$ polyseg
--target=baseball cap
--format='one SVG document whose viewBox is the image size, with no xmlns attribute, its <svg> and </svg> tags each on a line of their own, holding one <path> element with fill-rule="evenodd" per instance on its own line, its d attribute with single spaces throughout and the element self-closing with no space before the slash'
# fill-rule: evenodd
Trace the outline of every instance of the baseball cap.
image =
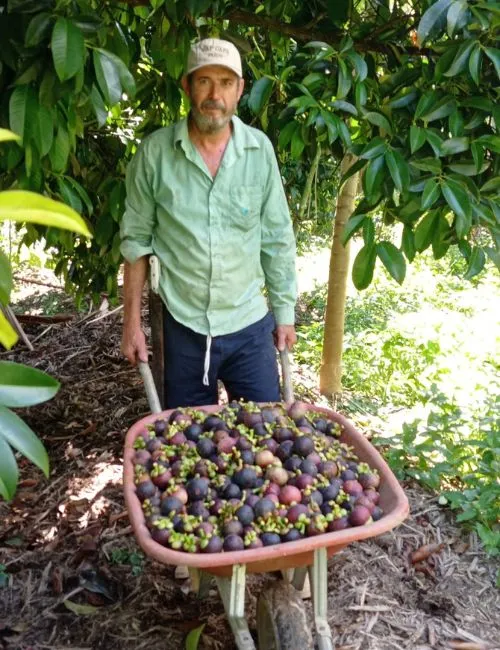
<svg viewBox="0 0 500 650">
<path fill-rule="evenodd" d="M 234 72 L 240 77 L 242 77 L 242 67 L 240 54 L 236 47 L 229 41 L 213 38 L 206 38 L 192 45 L 189 52 L 185 72 L 185 76 L 202 67 L 209 65 L 219 65 L 228 68 Z"/>
</svg>

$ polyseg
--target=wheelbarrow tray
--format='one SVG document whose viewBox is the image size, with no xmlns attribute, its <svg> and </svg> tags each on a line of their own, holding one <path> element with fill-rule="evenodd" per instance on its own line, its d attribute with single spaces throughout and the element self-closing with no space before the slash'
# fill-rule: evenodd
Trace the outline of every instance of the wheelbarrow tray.
<svg viewBox="0 0 500 650">
<path fill-rule="evenodd" d="M 315 549 L 326 548 L 328 558 L 352 542 L 377 536 L 396 527 L 407 517 L 409 509 L 407 498 L 393 473 L 374 446 L 343 416 L 329 409 L 309 405 L 308 409 L 338 423 L 341 428 L 340 441 L 351 446 L 359 459 L 378 471 L 380 475 L 380 505 L 385 515 L 378 521 L 360 526 L 323 534 L 277 545 L 239 551 L 210 554 L 181 552 L 164 547 L 153 540 L 147 527 L 141 504 L 135 492 L 134 475 L 134 443 L 137 437 L 144 432 L 145 426 L 160 418 L 167 418 L 173 410 L 168 410 L 145 417 L 133 425 L 126 435 L 124 453 L 124 495 L 133 531 L 142 550 L 150 557 L 164 564 L 181 565 L 203 570 L 217 576 L 230 576 L 234 565 L 245 564 L 247 573 L 267 572 L 309 566 L 313 563 Z M 196 407 L 208 413 L 213 413 L 222 409 L 220 405 Z"/>
</svg>

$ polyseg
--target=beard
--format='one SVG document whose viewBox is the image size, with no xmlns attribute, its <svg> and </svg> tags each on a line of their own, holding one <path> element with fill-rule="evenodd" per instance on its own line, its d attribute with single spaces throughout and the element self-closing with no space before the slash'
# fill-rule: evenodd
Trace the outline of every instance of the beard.
<svg viewBox="0 0 500 650">
<path fill-rule="evenodd" d="M 228 108 L 222 103 L 210 100 L 205 100 L 199 108 L 193 104 L 191 108 L 191 114 L 196 125 L 200 132 L 207 134 L 211 134 L 216 133 L 224 129 L 229 123 L 236 110 L 236 102 Z M 205 114 L 199 109 L 216 109 L 221 110 L 221 115 L 219 116 Z"/>
</svg>

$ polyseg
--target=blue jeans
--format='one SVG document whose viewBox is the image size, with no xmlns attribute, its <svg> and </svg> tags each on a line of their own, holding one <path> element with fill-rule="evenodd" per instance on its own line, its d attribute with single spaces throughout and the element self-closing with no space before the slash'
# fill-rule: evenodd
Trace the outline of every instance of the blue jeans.
<svg viewBox="0 0 500 650">
<path fill-rule="evenodd" d="M 207 337 L 194 331 L 179 323 L 164 308 L 164 342 L 165 408 L 174 408 L 184 406 L 198 406 L 218 403 L 218 380 L 222 381 L 230 399 L 263 402 L 281 400 L 276 349 L 274 344 L 273 333 L 276 325 L 271 311 L 260 320 L 235 333 L 213 337 L 211 342 L 208 372 L 208 385 L 203 384 L 207 346 Z"/>
</svg>

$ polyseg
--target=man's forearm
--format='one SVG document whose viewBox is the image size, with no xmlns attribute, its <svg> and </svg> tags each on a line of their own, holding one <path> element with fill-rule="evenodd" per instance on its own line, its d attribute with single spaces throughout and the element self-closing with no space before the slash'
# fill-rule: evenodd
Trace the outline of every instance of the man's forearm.
<svg viewBox="0 0 500 650">
<path fill-rule="evenodd" d="M 124 323 L 126 327 L 140 327 L 141 321 L 141 309 L 142 293 L 147 276 L 148 268 L 148 257 L 142 257 L 132 263 L 125 261 L 124 268 Z"/>
</svg>

